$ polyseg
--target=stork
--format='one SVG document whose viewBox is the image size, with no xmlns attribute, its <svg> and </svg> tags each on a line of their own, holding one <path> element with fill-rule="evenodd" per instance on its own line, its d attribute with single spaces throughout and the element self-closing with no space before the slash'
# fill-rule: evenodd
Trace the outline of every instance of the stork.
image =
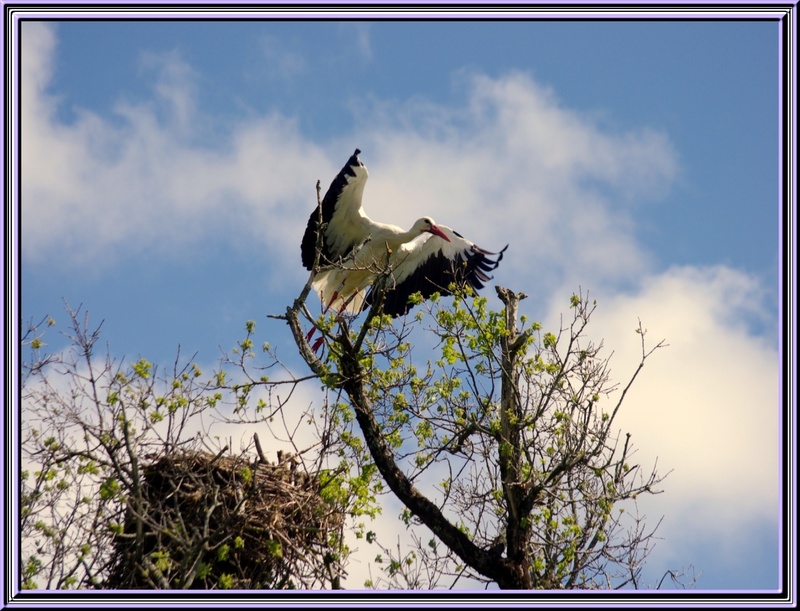
<svg viewBox="0 0 800 611">
<path fill-rule="evenodd" d="M 394 317 L 404 315 L 412 307 L 408 298 L 418 291 L 425 300 L 435 292 L 443 295 L 451 294 L 448 287 L 454 282 L 459 286 L 469 286 L 478 291 L 492 277 L 487 274 L 497 268 L 507 246 L 497 253 L 482 249 L 449 227 L 437 224 L 429 217 L 419 218 L 407 232 L 398 226 L 372 221 L 362 208 L 362 196 L 368 176 L 367 168 L 358 157 L 361 151 L 357 149 L 332 182 L 319 207 L 311 213 L 301 245 L 302 264 L 312 272 L 312 286 L 317 292 L 325 310 L 331 309 L 340 313 L 357 314 L 371 305 L 378 295 L 372 283 L 388 268 L 392 274 L 384 289 L 383 312 Z M 314 270 L 319 246 L 319 268 Z M 315 351 L 321 342 L 321 338 L 314 346 Z M 427 239 L 419 238 L 428 233 Z"/>
</svg>

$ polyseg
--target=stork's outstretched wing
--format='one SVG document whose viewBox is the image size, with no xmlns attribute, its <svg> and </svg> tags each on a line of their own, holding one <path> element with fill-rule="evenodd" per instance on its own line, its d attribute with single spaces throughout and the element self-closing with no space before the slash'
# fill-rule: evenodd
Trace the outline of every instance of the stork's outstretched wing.
<svg viewBox="0 0 800 611">
<path fill-rule="evenodd" d="M 446 235 L 449 241 L 432 236 L 426 240 L 416 240 L 401 247 L 393 258 L 393 272 L 386 285 L 383 312 L 394 317 L 406 314 L 411 307 L 409 297 L 418 291 L 425 300 L 436 292 L 442 295 L 451 295 L 449 288 L 452 282 L 461 287 L 468 285 L 477 291 L 490 279 L 489 273 L 498 267 L 507 246 L 497 253 L 484 250 L 448 227 L 439 224 L 439 229 Z M 365 307 L 371 305 L 376 297 L 374 287 L 366 297 Z"/>
<path fill-rule="evenodd" d="M 320 264 L 325 265 L 347 256 L 355 246 L 363 242 L 369 235 L 369 220 L 362 208 L 362 195 L 368 176 L 367 169 L 358 157 L 361 150 L 357 149 L 332 182 L 321 203 L 321 220 L 326 227 L 322 242 Z M 311 213 L 301 245 L 302 263 L 306 269 L 311 270 L 314 264 L 318 239 L 320 212 L 316 209 Z"/>
</svg>

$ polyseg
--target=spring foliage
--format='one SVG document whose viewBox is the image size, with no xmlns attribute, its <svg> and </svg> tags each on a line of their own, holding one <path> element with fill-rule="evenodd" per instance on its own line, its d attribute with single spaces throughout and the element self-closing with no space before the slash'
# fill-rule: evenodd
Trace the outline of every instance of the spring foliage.
<svg viewBox="0 0 800 611">
<path fill-rule="evenodd" d="M 538 589 L 638 587 L 644 562 L 655 535 L 636 514 L 635 499 L 641 493 L 656 493 L 661 476 L 634 463 L 631 438 L 615 429 L 615 420 L 628 389 L 655 348 L 647 350 L 641 325 L 642 355 L 640 365 L 624 387 L 613 381 L 603 346 L 586 339 L 586 330 L 596 305 L 583 295 L 573 294 L 568 301 L 569 318 L 558 330 L 546 331 L 517 312 L 522 296 L 497 286 L 503 309 L 491 311 L 487 298 L 451 289 L 457 296 L 445 305 L 435 297 L 421 305 L 415 318 L 399 324 L 380 314 L 379 300 L 357 329 L 342 318 L 336 331 L 328 318 L 319 326 L 328 338 L 326 359 L 322 360 L 309 350 L 298 330 L 297 304 L 286 312 L 301 353 L 329 389 L 346 393 L 380 475 L 406 507 L 401 517 L 409 526 L 424 524 L 435 537 L 431 540 L 411 532 L 416 545 L 411 553 L 382 549 L 389 558 L 389 583 L 394 586 L 429 587 L 444 579 L 465 576 L 511 588 Z"/>
</svg>

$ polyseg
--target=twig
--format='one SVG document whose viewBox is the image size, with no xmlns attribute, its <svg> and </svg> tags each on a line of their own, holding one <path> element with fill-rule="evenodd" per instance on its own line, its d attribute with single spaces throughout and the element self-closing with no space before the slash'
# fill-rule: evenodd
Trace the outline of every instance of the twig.
<svg viewBox="0 0 800 611">
<path fill-rule="evenodd" d="M 268 462 L 263 452 L 262 447 L 260 443 L 259 437 L 257 433 L 254 433 L 253 436 L 256 448 L 257 453 L 259 457 L 259 463 L 263 463 L 265 464 Z"/>
</svg>

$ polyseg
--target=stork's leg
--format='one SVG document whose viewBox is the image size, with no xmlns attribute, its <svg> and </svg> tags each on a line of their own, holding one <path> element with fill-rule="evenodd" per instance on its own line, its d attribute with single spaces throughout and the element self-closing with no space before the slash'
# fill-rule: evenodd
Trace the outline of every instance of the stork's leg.
<svg viewBox="0 0 800 611">
<path fill-rule="evenodd" d="M 342 317 L 342 313 L 357 295 L 355 291 L 343 304 L 340 309 L 340 311 L 336 318 L 335 323 L 338 323 Z M 324 340 L 324 336 L 320 336 L 315 342 L 311 349 L 315 353 L 319 350 Z M 334 297 L 333 297 L 325 310 L 326 313 L 337 297 L 339 293 L 335 293 Z M 311 335 L 313 335 L 314 327 L 312 330 L 306 340 L 310 342 Z"/>
<path fill-rule="evenodd" d="M 323 315 L 327 313 L 331 306 L 335 301 L 338 297 L 338 291 L 335 291 L 332 298 L 325 307 L 322 313 Z M 316 330 L 316 327 L 312 326 L 306 337 L 306 342 L 309 344 Z M 314 346 L 313 350 L 315 352 L 320 343 L 318 339 Z"/>
<path fill-rule="evenodd" d="M 324 340 L 324 336 L 320 336 L 315 342 L 312 347 L 312 351 L 316 354 L 322 345 Z"/>
</svg>

